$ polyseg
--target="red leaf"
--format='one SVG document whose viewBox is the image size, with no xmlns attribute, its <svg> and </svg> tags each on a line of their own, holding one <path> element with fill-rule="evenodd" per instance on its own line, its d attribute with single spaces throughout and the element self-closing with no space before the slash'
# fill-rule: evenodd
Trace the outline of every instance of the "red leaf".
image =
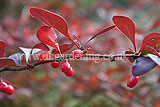
<svg viewBox="0 0 160 107">
<path fill-rule="evenodd" d="M 68 25 L 65 19 L 61 16 L 55 13 L 48 11 L 44 9 L 33 7 L 29 9 L 29 11 L 32 17 L 34 17 L 40 20 L 44 23 L 54 28 L 64 35 L 70 40 L 78 47 L 70 36 L 68 32 Z"/>
<path fill-rule="evenodd" d="M 36 48 L 41 49 L 45 51 L 49 51 L 50 50 L 48 46 L 43 43 L 37 43 L 39 44 L 35 44 L 32 49 Z"/>
<path fill-rule="evenodd" d="M 4 41 L 0 41 L 0 58 L 5 56 L 6 47 L 6 43 Z"/>
<path fill-rule="evenodd" d="M 13 59 L 5 58 L 1 58 L 0 61 L 0 68 L 5 68 L 12 67 L 16 67 L 16 64 Z"/>
<path fill-rule="evenodd" d="M 61 53 L 64 53 L 69 50 L 73 47 L 73 44 L 68 44 L 70 43 L 66 44 L 68 43 L 64 44 L 59 45 L 59 46 Z M 52 50 L 52 54 L 59 54 L 59 52 L 54 49 Z"/>
<path fill-rule="evenodd" d="M 129 18 L 124 16 L 114 16 L 112 20 L 113 20 L 113 22 L 122 33 L 128 37 L 131 41 L 134 47 L 134 48 L 136 52 L 135 39 L 135 25 L 133 21 Z"/>
<path fill-rule="evenodd" d="M 50 26 L 51 26 L 57 30 L 61 33 L 65 35 L 65 36 L 69 36 L 68 31 L 68 25 L 64 18 L 57 14 L 46 10 L 44 9 L 32 7 L 32 8 L 29 9 L 31 16 L 36 18 L 40 20 L 46 24 Z"/>
<path fill-rule="evenodd" d="M 88 43 L 96 37 L 104 33 L 109 31 L 115 27 L 116 26 L 109 26 L 111 27 L 107 27 L 99 31 L 95 34 L 88 40 L 84 46 L 84 49 Z"/>
<path fill-rule="evenodd" d="M 55 44 L 55 43 L 57 36 L 54 30 L 50 27 L 46 26 L 43 26 L 40 28 L 39 29 L 37 32 L 37 37 L 39 40 L 41 42 L 50 46 L 51 46 L 57 50 L 58 50 Z"/>
<path fill-rule="evenodd" d="M 33 46 L 31 51 L 30 54 L 32 54 L 34 48 L 35 50 L 35 48 L 40 49 L 45 51 L 49 51 L 50 50 L 48 46 L 46 44 L 42 43 L 37 43 L 39 44 L 36 44 Z"/>
<path fill-rule="evenodd" d="M 153 48 L 157 51 L 159 52 L 160 48 L 160 33 L 154 32 L 155 33 L 151 33 L 145 37 L 142 43 L 141 48 L 139 52 L 139 53 L 146 47 L 144 46 L 148 46 L 147 45 L 152 47 Z"/>
<path fill-rule="evenodd" d="M 151 46 L 147 45 L 142 49 L 141 55 L 144 55 L 149 53 L 153 53 L 155 55 L 159 56 L 158 52 L 153 48 Z"/>
</svg>

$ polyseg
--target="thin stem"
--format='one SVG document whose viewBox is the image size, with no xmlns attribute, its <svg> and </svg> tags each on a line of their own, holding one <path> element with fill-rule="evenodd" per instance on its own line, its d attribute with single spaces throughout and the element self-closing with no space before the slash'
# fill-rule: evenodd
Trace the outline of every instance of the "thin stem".
<svg viewBox="0 0 160 107">
<path fill-rule="evenodd" d="M 23 67 L 19 67 L 15 68 L 16 67 L 12 68 L 0 68 L 0 72 L 9 71 L 20 71 L 27 70 L 31 70 L 35 67 L 42 64 L 50 62 L 59 61 L 63 61 L 67 59 L 72 58 L 72 54 L 68 54 L 70 55 L 66 55 L 54 58 L 54 59 L 42 61 L 40 62 L 33 63 L 33 65 Z M 121 54 L 113 55 L 108 55 L 94 54 L 84 54 L 82 58 L 83 61 L 83 58 L 88 58 L 88 59 L 85 60 L 91 60 L 89 58 L 99 58 L 110 59 L 108 60 L 113 61 L 117 58 L 128 57 L 132 57 L 136 58 L 141 57 L 139 55 L 131 54 L 123 54 L 125 55 Z M 77 59 L 80 60 L 82 59 Z"/>
<path fill-rule="evenodd" d="M 73 42 L 71 43 L 74 43 L 78 49 L 80 48 L 74 41 L 73 39 L 69 39 Z"/>
</svg>

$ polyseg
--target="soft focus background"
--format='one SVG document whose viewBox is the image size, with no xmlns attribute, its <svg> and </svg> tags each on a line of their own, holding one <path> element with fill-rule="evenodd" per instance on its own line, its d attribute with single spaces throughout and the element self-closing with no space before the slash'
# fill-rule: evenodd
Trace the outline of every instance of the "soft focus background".
<svg viewBox="0 0 160 107">
<path fill-rule="evenodd" d="M 7 72 L 3 72 L 1 75 L 2 78 L 14 84 L 18 87 L 14 95 L 8 96 L 6 94 L 0 93 L 0 107 L 145 107 L 160 107 L 160 79 L 159 66 L 140 78 L 138 85 L 132 89 L 127 88 L 126 84 L 131 75 L 132 64 L 127 61 L 115 61 L 117 62 L 103 61 L 98 62 L 92 61 L 70 61 L 71 64 L 75 72 L 74 76 L 70 78 L 66 77 L 59 69 L 54 69 L 49 65 L 45 65 L 37 67 L 31 71 Z M 137 48 L 139 49 L 142 41 L 145 36 L 151 32 L 160 32 L 159 24 L 160 24 L 160 0 L 86 0 L 0 0 L 0 39 L 6 41 L 7 45 L 7 56 L 20 51 L 19 46 L 29 48 L 38 42 L 38 41 L 35 35 L 37 29 L 43 25 L 39 20 L 33 18 L 29 15 L 28 8 L 33 6 L 36 7 L 40 7 L 57 13 L 63 16 L 67 21 L 69 25 L 71 35 L 77 35 L 80 39 L 81 43 L 84 44 L 97 30 L 102 28 L 105 26 L 113 25 L 112 20 L 112 16 L 117 15 L 123 15 L 128 16 L 135 22 L 136 28 L 136 40 Z M 90 47 L 89 53 L 112 54 L 122 54 L 132 45 L 128 38 L 121 34 L 117 29 L 114 29 L 103 36 L 97 38 L 89 43 L 88 47 Z M 59 38 L 58 43 L 66 43 L 70 42 L 62 35 L 57 33 Z M 69 53 L 77 47 L 73 47 L 73 49 L 67 53 Z"/>
</svg>

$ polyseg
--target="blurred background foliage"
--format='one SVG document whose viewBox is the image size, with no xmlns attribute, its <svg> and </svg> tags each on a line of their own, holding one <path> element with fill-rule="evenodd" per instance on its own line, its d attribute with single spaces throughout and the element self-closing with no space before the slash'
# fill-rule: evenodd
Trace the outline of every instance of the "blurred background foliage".
<svg viewBox="0 0 160 107">
<path fill-rule="evenodd" d="M 160 78 L 159 67 L 156 68 L 140 78 L 138 85 L 133 89 L 129 89 L 126 85 L 128 80 L 131 76 L 131 72 L 132 64 L 127 61 L 120 61 L 112 62 L 104 60 L 100 61 L 97 58 L 97 62 L 93 61 L 70 61 L 75 73 L 74 77 L 69 78 L 63 75 L 59 69 L 54 69 L 47 65 L 40 66 L 31 71 L 7 72 L 3 72 L 1 75 L 2 78 L 13 83 L 18 87 L 14 95 L 8 96 L 0 92 L 0 107 L 145 107 L 160 107 Z M 105 26 L 113 25 L 112 20 L 112 16 L 117 15 L 122 15 L 129 16 L 135 22 L 136 28 L 136 40 L 137 48 L 139 49 L 142 41 L 145 36 L 151 32 L 160 32 L 159 22 L 158 20 L 160 16 L 160 0 L 85 0 L 0 0 L 0 39 L 6 41 L 7 45 L 7 56 L 20 51 L 18 47 L 20 46 L 29 48 L 38 42 L 37 38 L 35 36 L 37 29 L 43 24 L 38 20 L 33 18 L 29 15 L 28 8 L 31 7 L 41 7 L 57 13 L 63 16 L 67 21 L 69 25 L 71 35 L 77 35 L 80 39 L 81 43 L 84 44 L 97 30 L 102 28 Z M 102 36 L 97 38 L 89 43 L 88 47 L 91 48 L 88 53 L 113 54 L 119 54 L 123 53 L 130 47 L 132 47 L 131 42 L 116 29 L 115 29 Z M 60 44 L 70 42 L 63 36 L 57 32 L 58 36 L 58 41 Z M 154 23 L 158 26 L 153 27 Z M 74 47 L 69 53 L 77 47 Z"/>
</svg>

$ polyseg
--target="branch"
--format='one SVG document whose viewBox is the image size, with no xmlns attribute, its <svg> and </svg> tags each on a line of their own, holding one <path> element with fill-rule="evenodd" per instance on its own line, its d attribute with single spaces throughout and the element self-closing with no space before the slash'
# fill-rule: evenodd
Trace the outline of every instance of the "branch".
<svg viewBox="0 0 160 107">
<path fill-rule="evenodd" d="M 39 65 L 41 65 L 45 63 L 57 61 L 63 61 L 67 59 L 72 58 L 72 54 L 68 54 L 70 55 L 65 55 L 58 57 L 54 58 L 56 59 L 47 60 L 39 62 L 34 63 L 31 65 L 26 66 L 24 67 L 10 68 L 0 68 L 0 73 L 6 71 L 20 71 L 27 70 L 31 70 L 35 67 Z M 139 55 L 131 54 L 126 54 L 122 55 L 124 54 L 111 55 L 107 55 L 93 54 L 86 54 L 80 59 L 77 60 L 81 60 L 82 59 L 83 61 L 83 58 L 100 58 L 109 59 L 111 61 L 115 61 L 116 58 L 128 57 L 132 57 L 136 58 L 141 57 Z M 86 59 L 89 60 L 91 59 Z"/>
</svg>

